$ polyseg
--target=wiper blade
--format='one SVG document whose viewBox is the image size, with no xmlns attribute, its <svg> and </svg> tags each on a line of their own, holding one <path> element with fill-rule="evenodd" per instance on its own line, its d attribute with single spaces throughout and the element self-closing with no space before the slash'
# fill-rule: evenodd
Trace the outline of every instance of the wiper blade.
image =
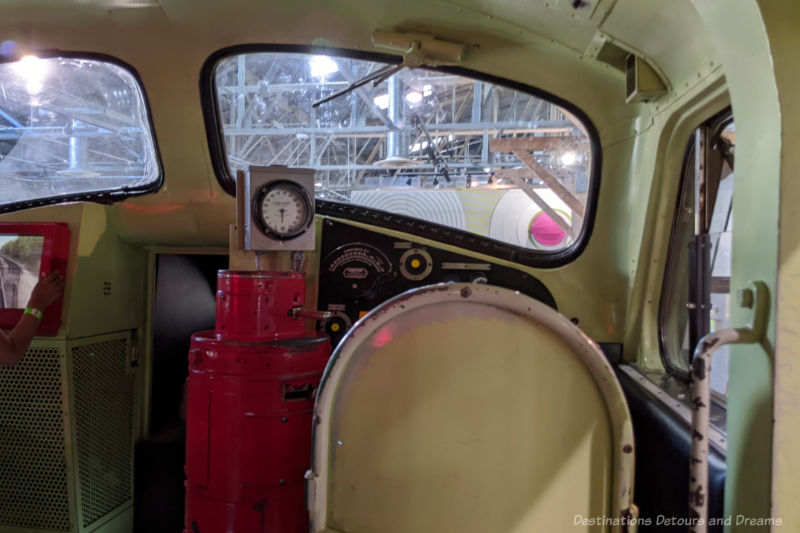
<svg viewBox="0 0 800 533">
<path fill-rule="evenodd" d="M 448 165 L 429 133 L 423 122 L 417 114 L 412 115 L 412 121 L 416 132 L 425 136 L 427 144 L 425 151 L 434 167 L 434 170 L 437 176 L 441 174 L 447 182 L 451 182 Z"/>
<path fill-rule="evenodd" d="M 373 86 L 377 86 L 394 74 L 403 69 L 405 65 L 401 63 L 394 65 L 388 65 L 360 79 L 353 82 L 346 88 L 338 92 L 324 98 L 312 104 L 312 108 L 316 108 L 323 104 L 338 98 L 347 94 L 370 82 L 373 82 Z"/>
</svg>

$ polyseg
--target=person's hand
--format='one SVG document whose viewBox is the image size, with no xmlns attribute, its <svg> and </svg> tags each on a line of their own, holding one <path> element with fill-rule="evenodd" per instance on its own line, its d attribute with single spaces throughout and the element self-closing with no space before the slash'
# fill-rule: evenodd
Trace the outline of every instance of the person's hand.
<svg viewBox="0 0 800 533">
<path fill-rule="evenodd" d="M 64 287 L 64 280 L 60 273 L 56 272 L 52 272 L 43 279 L 38 282 L 32 291 L 28 306 L 38 310 L 43 311 L 48 307 L 62 294 Z"/>
</svg>

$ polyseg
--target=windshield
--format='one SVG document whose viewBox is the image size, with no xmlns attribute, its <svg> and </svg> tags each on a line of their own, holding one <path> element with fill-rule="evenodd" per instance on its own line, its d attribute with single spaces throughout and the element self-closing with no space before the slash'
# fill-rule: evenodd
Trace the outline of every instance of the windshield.
<svg viewBox="0 0 800 533">
<path fill-rule="evenodd" d="M 251 166 L 283 165 L 316 169 L 316 198 L 368 207 L 425 220 L 528 249 L 557 252 L 570 246 L 580 234 L 586 212 L 591 164 L 591 144 L 583 126 L 570 112 L 540 97 L 507 87 L 443 71 L 405 68 L 325 101 L 358 81 L 387 68 L 386 63 L 331 56 L 293 53 L 249 53 L 226 57 L 217 64 L 214 78 L 221 134 L 230 176 Z"/>
<path fill-rule="evenodd" d="M 97 59 L 63 57 L 41 58 L 29 56 L 16 61 L 0 64 L 0 207 L 14 208 L 52 199 L 77 199 L 105 193 L 120 197 L 157 187 L 161 174 L 141 86 L 131 73 L 121 66 Z"/>
</svg>

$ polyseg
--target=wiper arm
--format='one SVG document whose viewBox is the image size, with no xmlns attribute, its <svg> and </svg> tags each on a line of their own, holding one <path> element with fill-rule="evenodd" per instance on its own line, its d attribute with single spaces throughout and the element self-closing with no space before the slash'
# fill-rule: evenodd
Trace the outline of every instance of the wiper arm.
<svg viewBox="0 0 800 533">
<path fill-rule="evenodd" d="M 389 65 L 374 72 L 361 79 L 352 82 L 349 86 L 342 90 L 313 103 L 311 108 L 316 108 L 323 104 L 338 98 L 347 94 L 370 82 L 373 82 L 373 86 L 377 86 L 394 74 L 406 67 L 401 63 L 394 65 Z"/>
<path fill-rule="evenodd" d="M 423 122 L 418 115 L 414 114 L 412 119 L 415 129 L 425 136 L 427 143 L 425 151 L 434 167 L 434 170 L 437 175 L 441 174 L 448 183 L 452 181 L 449 174 L 449 168 L 447 162 L 442 155 L 438 148 L 434 143 L 433 140 Z"/>
</svg>

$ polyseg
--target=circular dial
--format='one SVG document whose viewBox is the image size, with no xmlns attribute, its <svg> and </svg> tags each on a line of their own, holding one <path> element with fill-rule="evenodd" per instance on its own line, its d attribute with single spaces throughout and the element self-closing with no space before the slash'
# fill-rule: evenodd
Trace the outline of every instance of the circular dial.
<svg viewBox="0 0 800 533">
<path fill-rule="evenodd" d="M 296 183 L 288 181 L 275 181 L 263 187 L 256 196 L 254 210 L 256 214 L 256 221 L 264 233 L 282 240 L 295 237 L 303 233 L 310 225 L 313 220 L 313 204 L 310 196 L 306 190 Z"/>
<path fill-rule="evenodd" d="M 433 269 L 433 260 L 430 254 L 425 250 L 421 248 L 412 248 L 403 253 L 399 261 L 400 273 L 407 279 L 413 281 L 420 281 L 428 277 L 431 273 Z"/>
<path fill-rule="evenodd" d="M 365 243 L 355 243 L 339 247 L 331 253 L 323 260 L 321 272 L 321 282 L 329 284 L 342 296 L 346 298 L 371 298 L 384 284 L 392 279 L 395 275 L 392 264 L 383 252 L 377 248 Z"/>
<path fill-rule="evenodd" d="M 325 332 L 331 337 L 334 347 L 352 325 L 352 321 L 348 315 L 344 312 L 338 311 L 340 312 L 334 312 L 332 316 L 325 324 Z"/>
</svg>

